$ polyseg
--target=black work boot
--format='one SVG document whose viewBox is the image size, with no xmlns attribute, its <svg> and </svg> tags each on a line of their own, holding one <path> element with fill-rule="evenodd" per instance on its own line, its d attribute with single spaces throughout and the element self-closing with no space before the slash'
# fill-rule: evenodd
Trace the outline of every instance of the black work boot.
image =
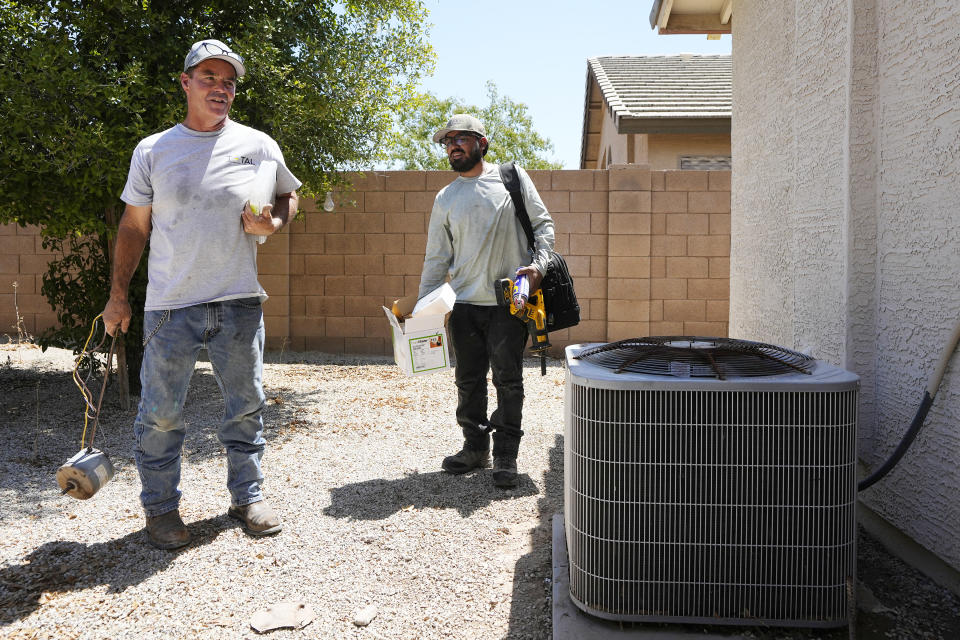
<svg viewBox="0 0 960 640">
<path fill-rule="evenodd" d="M 493 433 L 493 455 L 494 459 L 493 470 L 493 481 L 495 486 L 506 489 L 518 487 L 517 458 L 520 440 L 520 436 L 513 433 L 507 433 L 502 429 Z"/>
<path fill-rule="evenodd" d="M 442 469 L 447 472 L 453 474 L 462 474 L 478 468 L 485 468 L 490 466 L 490 454 L 489 449 L 479 450 L 470 449 L 465 443 L 463 448 L 456 454 L 444 458 L 442 464 Z"/>
<path fill-rule="evenodd" d="M 441 465 L 443 470 L 452 474 L 462 474 L 478 468 L 485 468 L 490 466 L 490 434 L 482 428 L 468 427 L 463 427 L 462 430 L 465 438 L 463 448 L 456 454 L 445 457 Z"/>
<path fill-rule="evenodd" d="M 506 489 L 518 487 L 518 479 L 516 458 L 503 456 L 494 458 L 493 471 L 493 482 L 496 487 Z"/>
</svg>

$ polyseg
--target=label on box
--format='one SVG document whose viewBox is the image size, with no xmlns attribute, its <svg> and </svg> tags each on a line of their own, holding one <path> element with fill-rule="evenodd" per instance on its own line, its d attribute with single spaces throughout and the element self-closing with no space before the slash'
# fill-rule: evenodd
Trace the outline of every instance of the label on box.
<svg viewBox="0 0 960 640">
<path fill-rule="evenodd" d="M 447 365 L 443 343 L 443 332 L 431 335 L 408 339 L 413 373 L 417 373 L 446 367 Z"/>
</svg>

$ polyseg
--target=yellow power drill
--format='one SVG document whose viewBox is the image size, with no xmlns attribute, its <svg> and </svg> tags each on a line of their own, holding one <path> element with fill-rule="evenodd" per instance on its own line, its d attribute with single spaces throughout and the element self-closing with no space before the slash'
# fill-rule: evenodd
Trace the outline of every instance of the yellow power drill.
<svg viewBox="0 0 960 640">
<path fill-rule="evenodd" d="M 541 363 L 541 376 L 546 374 L 546 350 L 550 348 L 546 326 L 546 318 L 545 307 L 541 289 L 529 293 L 529 282 L 526 275 L 522 275 L 513 280 L 507 278 L 496 280 L 494 285 L 498 306 L 508 307 L 511 314 L 525 321 L 531 338 L 530 351 L 539 355 Z"/>
</svg>

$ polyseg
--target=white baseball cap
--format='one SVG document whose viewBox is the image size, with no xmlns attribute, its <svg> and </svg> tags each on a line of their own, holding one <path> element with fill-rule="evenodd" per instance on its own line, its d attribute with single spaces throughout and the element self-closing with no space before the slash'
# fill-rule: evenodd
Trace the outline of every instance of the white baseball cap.
<svg viewBox="0 0 960 640">
<path fill-rule="evenodd" d="M 184 73 L 206 59 L 218 59 L 223 60 L 229 63 L 235 68 L 238 78 L 243 77 L 245 73 L 245 69 L 242 56 L 232 51 L 227 45 L 220 41 L 215 39 L 206 39 L 193 44 L 184 61 Z"/>
</svg>

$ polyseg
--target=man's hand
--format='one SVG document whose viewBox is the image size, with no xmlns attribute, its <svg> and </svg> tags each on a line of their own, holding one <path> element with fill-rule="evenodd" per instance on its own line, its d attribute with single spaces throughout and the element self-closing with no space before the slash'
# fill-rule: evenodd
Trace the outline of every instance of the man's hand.
<svg viewBox="0 0 960 640">
<path fill-rule="evenodd" d="M 273 205 L 266 205 L 261 208 L 259 214 L 254 213 L 249 202 L 247 202 L 242 213 L 242 225 L 245 232 L 249 234 L 261 236 L 267 236 L 271 235 L 280 229 L 283 225 L 283 221 L 273 217 L 272 213 L 273 209 Z"/>
<path fill-rule="evenodd" d="M 102 316 L 107 334 L 111 336 L 115 335 L 118 329 L 123 333 L 127 333 L 132 315 L 131 308 L 127 299 L 123 298 L 118 298 L 111 296 L 102 314 Z"/>
<path fill-rule="evenodd" d="M 524 275 L 528 276 L 529 286 L 529 290 L 531 294 L 539 289 L 543 276 L 537 268 L 533 265 L 519 268 L 516 273 L 517 276 Z"/>
</svg>

